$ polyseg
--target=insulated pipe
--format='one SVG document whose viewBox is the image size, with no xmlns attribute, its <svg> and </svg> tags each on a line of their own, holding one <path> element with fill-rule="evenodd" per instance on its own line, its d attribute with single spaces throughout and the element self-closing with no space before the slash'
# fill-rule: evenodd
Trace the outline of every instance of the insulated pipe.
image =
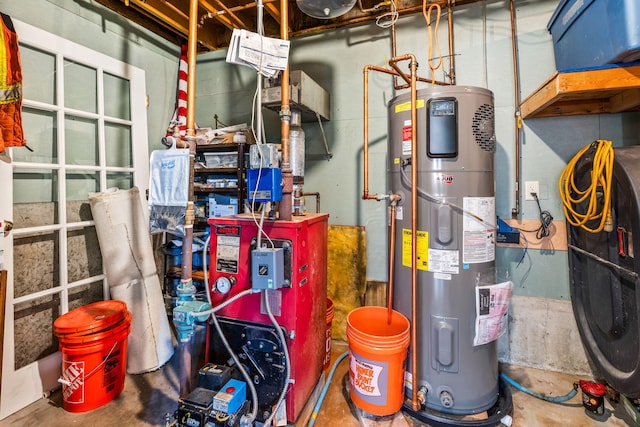
<svg viewBox="0 0 640 427">
<path fill-rule="evenodd" d="M 291 220 L 292 216 L 292 205 L 293 177 L 290 164 L 289 141 L 291 113 L 290 107 L 289 67 L 287 63 L 286 69 L 282 71 L 281 86 L 281 109 L 280 113 L 281 123 L 282 168 L 282 175 L 283 183 L 282 198 L 279 207 L 279 218 L 282 220 Z M 281 17 L 280 26 L 282 40 L 288 40 L 289 29 L 288 28 L 288 0 L 280 0 Z"/>
<path fill-rule="evenodd" d="M 517 218 L 520 213 L 520 130 L 521 124 L 520 101 L 519 74 L 517 51 L 517 33 L 515 11 L 514 0 L 510 0 L 511 37 L 512 41 L 513 68 L 514 88 L 515 116 L 515 159 L 515 206 L 512 210 L 512 218 Z"/>
</svg>

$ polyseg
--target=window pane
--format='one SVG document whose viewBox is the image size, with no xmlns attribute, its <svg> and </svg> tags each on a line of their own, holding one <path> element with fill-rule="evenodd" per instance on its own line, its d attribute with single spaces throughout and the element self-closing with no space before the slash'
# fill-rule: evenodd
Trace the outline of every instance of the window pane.
<svg viewBox="0 0 640 427">
<path fill-rule="evenodd" d="M 57 185 L 57 171 L 49 169 L 28 169 L 16 168 L 13 175 L 14 191 L 14 204 L 42 202 L 58 202 Z"/>
<path fill-rule="evenodd" d="M 107 174 L 107 188 L 116 187 L 120 189 L 125 190 L 129 189 L 133 187 L 133 173 L 119 172 L 112 172 Z"/>
<path fill-rule="evenodd" d="M 98 153 L 98 124 L 96 120 L 80 118 L 72 116 L 65 116 L 65 148 L 66 164 L 79 165 L 97 165 L 99 160 Z"/>
<path fill-rule="evenodd" d="M 103 78 L 104 92 L 104 115 L 122 119 L 129 120 L 131 116 L 130 111 L 130 85 L 128 80 L 106 73 L 105 73 Z"/>
<path fill-rule="evenodd" d="M 24 99 L 37 101 L 54 105 L 56 102 L 55 90 L 56 84 L 56 63 L 55 56 L 32 47 L 24 45 L 20 45 L 20 57 L 22 65 L 23 83 L 23 95 Z M 31 147 L 31 140 L 29 144 Z"/>
<path fill-rule="evenodd" d="M 44 232 L 25 236 L 14 237 L 14 297 L 16 298 L 40 291 L 53 288 L 59 286 L 59 259 L 57 255 L 59 248 L 59 236 L 57 232 Z"/>
<path fill-rule="evenodd" d="M 27 107 L 23 107 L 22 116 L 24 133 L 28 146 L 34 151 L 32 152 L 24 148 L 14 150 L 14 160 L 21 162 L 48 163 L 58 163 L 57 121 L 55 112 L 35 109 Z"/>
<path fill-rule="evenodd" d="M 90 206 L 87 200 L 68 200 L 66 203 L 67 219 L 67 223 L 72 223 L 84 221 L 89 221 L 93 219 Z"/>
<path fill-rule="evenodd" d="M 89 284 L 83 285 L 70 289 L 69 294 L 69 311 L 84 305 L 95 302 L 104 300 L 103 285 L 103 281 L 100 281 Z"/>
<path fill-rule="evenodd" d="M 131 127 L 127 125 L 122 125 L 110 123 L 105 123 L 106 166 L 123 167 L 133 167 L 131 133 Z"/>
<path fill-rule="evenodd" d="M 66 175 L 66 185 L 67 201 L 83 201 L 88 199 L 88 193 L 93 192 L 98 192 L 100 187 L 99 184 L 99 173 L 92 171 L 69 171 Z M 68 216 L 75 215 L 68 212 Z"/>
<path fill-rule="evenodd" d="M 58 342 L 53 333 L 53 321 L 61 315 L 59 294 L 39 298 L 35 300 L 17 304 L 14 308 L 15 369 L 18 369 L 54 353 L 58 350 Z"/>
<path fill-rule="evenodd" d="M 96 69 L 65 59 L 64 64 L 64 101 L 65 107 L 93 113 L 97 113 L 97 73 Z"/>
<path fill-rule="evenodd" d="M 101 255 L 95 227 L 89 227 L 82 229 L 70 230 L 67 235 L 68 241 L 67 255 L 69 260 L 68 267 L 68 281 L 70 283 L 101 274 L 103 272 L 102 268 Z M 101 291 L 100 296 L 103 296 Z"/>
</svg>

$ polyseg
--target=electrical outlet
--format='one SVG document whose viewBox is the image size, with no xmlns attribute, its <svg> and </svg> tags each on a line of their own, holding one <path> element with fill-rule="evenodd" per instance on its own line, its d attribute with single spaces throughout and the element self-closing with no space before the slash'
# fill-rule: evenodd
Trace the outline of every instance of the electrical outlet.
<svg viewBox="0 0 640 427">
<path fill-rule="evenodd" d="M 526 181 L 525 184 L 525 200 L 535 200 L 531 193 L 536 193 L 539 199 L 540 197 L 539 182 L 537 181 Z"/>
</svg>

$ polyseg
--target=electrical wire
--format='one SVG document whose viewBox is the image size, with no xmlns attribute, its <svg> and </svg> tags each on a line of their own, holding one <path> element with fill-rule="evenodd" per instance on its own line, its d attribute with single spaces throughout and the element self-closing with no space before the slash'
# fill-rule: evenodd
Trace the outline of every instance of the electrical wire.
<svg viewBox="0 0 640 427">
<path fill-rule="evenodd" d="M 307 427 L 313 427 L 315 423 L 317 416 L 320 411 L 321 406 L 326 396 L 329 387 L 336 370 L 341 361 L 345 359 L 350 353 L 347 351 L 338 356 L 333 365 L 328 375 L 318 400 L 315 405 L 309 421 Z"/>
<path fill-rule="evenodd" d="M 501 372 L 500 377 L 505 381 L 518 390 L 523 392 L 531 396 L 548 402 L 555 403 L 563 403 L 571 399 L 576 396 L 577 392 L 578 385 L 574 383 L 573 389 L 564 395 L 560 396 L 549 396 L 536 392 L 530 390 L 522 385 L 518 383 L 503 372 Z"/>
<path fill-rule="evenodd" d="M 611 187 L 614 159 L 614 153 L 611 141 L 603 140 L 597 140 L 581 149 L 569 162 L 562 172 L 558 181 L 558 188 L 563 205 L 564 215 L 571 226 L 579 227 L 591 233 L 597 233 L 603 231 L 611 232 L 613 228 L 611 216 Z M 575 177 L 576 169 L 581 159 L 588 154 L 593 156 L 591 163 L 591 183 L 584 189 L 578 188 Z M 588 222 L 599 220 L 598 226 L 594 227 L 589 226 Z M 577 207 L 587 205 L 583 212 L 578 212 Z"/>
<path fill-rule="evenodd" d="M 237 356 L 229 344 L 221 328 L 216 315 L 212 313 L 211 320 L 225 348 L 232 358 L 238 369 L 241 373 L 246 382 L 248 387 L 249 387 L 252 399 L 252 410 L 247 421 L 247 423 L 251 425 L 257 416 L 258 406 L 258 398 L 256 389 L 251 378 L 244 368 Z"/>
<path fill-rule="evenodd" d="M 198 316 L 198 317 L 216 313 L 223 308 L 237 300 L 245 296 L 250 294 L 259 292 L 259 290 L 254 290 L 253 288 L 249 288 L 237 294 L 220 304 L 207 310 L 201 311 L 195 311 L 188 313 L 193 316 Z"/>
<path fill-rule="evenodd" d="M 443 58 L 439 44 L 438 33 L 441 14 L 441 8 L 439 4 L 435 3 L 431 4 L 427 10 L 427 0 L 423 0 L 422 12 L 427 25 L 428 41 L 428 62 L 432 75 L 432 85 L 435 85 L 436 76 L 435 75 L 435 71 L 441 67 L 443 63 Z M 435 26 L 435 36 L 432 31 L 431 14 L 434 8 L 437 12 Z M 433 48 L 434 42 L 438 53 L 438 61 L 436 65 L 433 65 Z"/>
<path fill-rule="evenodd" d="M 390 12 L 385 13 L 377 17 L 375 22 L 378 27 L 383 28 L 389 28 L 396 24 L 400 15 L 397 11 L 395 0 L 388 0 L 382 2 L 374 7 L 378 7 L 389 3 L 390 7 Z"/>
<path fill-rule="evenodd" d="M 539 216 L 541 225 L 536 231 L 536 239 L 540 240 L 549 236 L 550 234 L 550 226 L 552 225 L 553 217 L 548 211 L 542 211 L 537 193 L 533 193 L 533 197 L 535 198 L 538 208 L 539 212 Z"/>
<path fill-rule="evenodd" d="M 538 207 L 540 224 L 538 228 L 531 230 L 515 227 L 514 228 L 522 232 L 532 233 L 536 233 L 536 238 L 539 240 L 550 236 L 552 223 L 554 218 L 549 211 L 546 210 L 542 211 L 540 203 L 537 193 L 532 192 L 531 194 L 536 202 Z"/>
<path fill-rule="evenodd" d="M 451 208 L 455 211 L 462 214 L 467 216 L 492 229 L 497 229 L 496 224 L 489 222 L 477 215 L 461 207 L 456 204 L 446 201 L 445 199 L 434 196 L 422 189 L 423 188 L 418 187 L 417 190 L 418 194 L 430 201 L 442 205 L 447 206 Z M 401 167 L 401 176 L 403 184 L 410 188 L 411 185 L 404 169 L 407 164 L 403 164 Z"/>
<path fill-rule="evenodd" d="M 264 303 L 266 310 L 268 316 L 275 328 L 279 338 L 281 341 L 285 358 L 285 384 L 278 400 L 272 412 L 263 425 L 266 426 L 270 426 L 272 421 L 276 414 L 279 407 L 286 396 L 289 384 L 291 382 L 290 375 L 290 368 L 291 364 L 286 339 L 280 327 L 272 313 L 266 288 L 263 292 Z"/>
</svg>

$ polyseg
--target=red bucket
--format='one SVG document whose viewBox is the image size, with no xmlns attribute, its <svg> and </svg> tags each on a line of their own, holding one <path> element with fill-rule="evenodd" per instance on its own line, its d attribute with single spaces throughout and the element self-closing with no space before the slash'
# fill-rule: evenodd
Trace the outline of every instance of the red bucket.
<svg viewBox="0 0 640 427">
<path fill-rule="evenodd" d="M 59 337 L 59 345 L 62 356 L 62 376 L 59 381 L 63 384 L 63 408 L 70 412 L 86 412 L 104 405 L 120 394 L 124 387 L 126 367 L 127 343 L 131 321 L 131 315 L 123 301 L 109 300 L 86 305 L 73 310 L 59 317 L 54 323 L 54 333 Z"/>
<path fill-rule="evenodd" d="M 325 347 L 325 357 L 323 367 L 324 370 L 328 370 L 330 366 L 331 356 L 331 339 L 332 321 L 334 317 L 334 308 L 333 301 L 327 297 L 326 302 L 327 306 L 326 313 L 326 324 Z"/>
</svg>

